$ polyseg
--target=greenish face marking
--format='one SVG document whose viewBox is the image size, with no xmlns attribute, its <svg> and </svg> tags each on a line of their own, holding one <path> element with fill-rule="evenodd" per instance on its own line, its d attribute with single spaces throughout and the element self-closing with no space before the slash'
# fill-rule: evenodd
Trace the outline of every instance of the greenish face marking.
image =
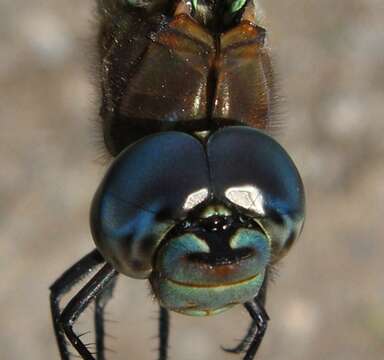
<svg viewBox="0 0 384 360">
<path fill-rule="evenodd" d="M 270 258 L 270 241 L 261 231 L 245 228 L 238 228 L 231 235 L 229 239 L 217 239 L 213 241 L 224 242 L 217 247 L 212 245 L 212 239 L 208 240 L 201 234 L 186 233 L 167 241 L 159 250 L 156 256 L 155 270 L 150 279 L 154 291 L 161 304 L 168 309 L 188 315 L 197 316 L 203 316 L 217 314 L 226 310 L 236 304 L 243 303 L 253 298 L 258 292 L 264 280 L 265 270 Z M 225 240 L 227 244 L 226 256 L 219 254 L 215 255 L 216 250 L 224 245 Z"/>
<path fill-rule="evenodd" d="M 225 285 L 220 285 L 209 287 L 200 287 L 196 286 L 179 284 L 167 279 L 160 279 L 156 294 L 163 306 L 173 311 L 193 316 L 206 316 L 218 314 L 228 309 L 237 304 L 240 304 L 250 300 L 257 294 L 264 280 L 264 272 L 241 282 Z"/>
</svg>

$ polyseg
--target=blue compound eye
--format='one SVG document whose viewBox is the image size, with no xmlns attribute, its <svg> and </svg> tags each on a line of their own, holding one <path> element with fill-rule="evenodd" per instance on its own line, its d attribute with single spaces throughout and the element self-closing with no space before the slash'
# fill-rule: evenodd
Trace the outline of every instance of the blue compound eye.
<svg viewBox="0 0 384 360">
<path fill-rule="evenodd" d="M 161 240 L 174 223 L 186 217 L 189 210 L 207 198 L 209 194 L 209 176 L 205 152 L 201 143 L 191 136 L 184 133 L 174 132 L 168 132 L 150 136 L 130 146 L 118 157 L 109 169 L 93 200 L 91 215 L 91 228 L 96 245 L 106 259 L 120 272 L 135 278 L 145 278 L 150 274 L 153 254 Z"/>
<path fill-rule="evenodd" d="M 229 127 L 215 133 L 209 140 L 207 148 L 212 181 L 213 192 L 215 196 L 225 202 L 233 204 L 257 221 L 271 239 L 274 255 L 282 256 L 283 252 L 287 251 L 301 230 L 304 219 L 304 212 L 305 202 L 303 185 L 299 174 L 293 162 L 285 150 L 271 137 L 255 129 L 244 127 Z"/>
</svg>

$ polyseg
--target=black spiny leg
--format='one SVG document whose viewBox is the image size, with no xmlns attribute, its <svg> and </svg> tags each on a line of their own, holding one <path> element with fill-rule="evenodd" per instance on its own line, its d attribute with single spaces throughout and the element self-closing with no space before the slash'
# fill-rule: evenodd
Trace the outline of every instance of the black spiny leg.
<svg viewBox="0 0 384 360">
<path fill-rule="evenodd" d="M 116 270 L 111 265 L 107 263 L 96 274 L 70 301 L 65 308 L 62 313 L 59 320 L 59 326 L 65 333 L 70 342 L 84 360 L 96 360 L 81 340 L 78 335 L 75 334 L 72 327 L 80 315 L 87 307 L 93 299 L 94 299 L 104 291 L 117 275 Z"/>
<path fill-rule="evenodd" d="M 104 291 L 103 291 L 96 297 L 95 306 L 94 320 L 95 324 L 96 340 L 96 348 L 97 360 L 105 360 L 105 343 L 104 312 L 105 308 L 107 304 L 112 297 L 114 288 L 116 283 L 117 277 L 114 277 L 107 286 Z"/>
<path fill-rule="evenodd" d="M 91 271 L 98 265 L 104 262 L 103 258 L 97 250 L 93 250 L 92 252 L 85 256 L 71 267 L 58 279 L 54 283 L 50 288 L 51 292 L 50 297 L 51 312 L 52 316 L 54 329 L 60 354 L 62 360 L 70 360 L 70 356 L 66 342 L 64 332 L 60 325 L 60 301 L 63 296 L 71 290 L 71 288 L 79 282 Z"/>
<path fill-rule="evenodd" d="M 159 360 L 166 360 L 167 358 L 168 349 L 169 331 L 169 312 L 166 308 L 160 307 L 159 322 L 159 342 L 160 340 L 159 349 Z"/>
<path fill-rule="evenodd" d="M 259 322 L 256 318 L 256 321 L 251 314 L 252 318 L 252 321 L 249 327 L 245 336 L 236 347 L 232 348 L 221 348 L 225 351 L 231 353 L 236 353 L 236 354 L 244 352 L 249 348 L 251 343 L 258 332 Z M 266 315 L 266 322 L 269 318 L 264 309 L 265 304 L 266 300 L 266 296 L 268 280 L 268 272 L 267 272 L 262 285 L 258 294 L 254 299 L 253 302 L 256 302 L 263 310 Z"/>
</svg>

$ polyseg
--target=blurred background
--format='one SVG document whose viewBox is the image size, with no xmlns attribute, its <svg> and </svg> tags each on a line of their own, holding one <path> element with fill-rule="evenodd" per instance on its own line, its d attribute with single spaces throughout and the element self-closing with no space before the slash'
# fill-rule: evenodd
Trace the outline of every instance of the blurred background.
<svg viewBox="0 0 384 360">
<path fill-rule="evenodd" d="M 279 268 L 279 275 L 270 287 L 267 309 L 272 320 L 257 359 L 274 360 L 352 360 L 384 358 L 384 277 L 383 273 L 384 235 L 384 49 L 384 4 L 382 0 L 293 0 L 289 1 L 265 0 L 263 4 L 268 15 L 268 26 L 285 103 L 282 110 L 286 125 L 280 140 L 295 160 L 303 176 L 307 193 L 308 212 L 304 233 Z M 51 325 L 47 288 L 66 268 L 93 248 L 88 226 L 89 203 L 106 167 L 99 160 L 101 152 L 97 142 L 97 94 L 93 67 L 92 42 L 95 36 L 94 5 L 92 0 L 41 1 L 37 0 L 1 0 L 0 5 L 0 213 L 0 360 L 50 360 L 59 358 Z M 114 350 L 109 359 L 156 359 L 157 308 L 144 282 L 120 278 L 114 300 L 108 308 L 108 332 L 117 337 L 108 339 L 108 347 Z M 242 335 L 248 322 L 248 315 L 239 307 L 219 316 L 197 319 L 176 315 L 172 316 L 171 359 L 186 360 L 238 359 L 220 352 L 219 345 L 233 345 Z M 80 320 L 80 329 L 91 330 L 91 309 Z"/>
</svg>

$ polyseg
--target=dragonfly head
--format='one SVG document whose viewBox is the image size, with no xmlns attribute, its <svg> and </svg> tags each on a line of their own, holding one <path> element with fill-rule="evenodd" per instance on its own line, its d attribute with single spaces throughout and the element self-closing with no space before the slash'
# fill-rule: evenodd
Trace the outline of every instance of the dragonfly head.
<svg viewBox="0 0 384 360">
<path fill-rule="evenodd" d="M 204 316 L 218 313 L 236 304 L 245 302 L 257 294 L 263 282 L 266 269 L 270 259 L 271 249 L 271 243 L 269 238 L 255 222 L 231 211 L 223 206 L 217 207 L 208 206 L 204 208 L 203 214 L 196 219 L 188 219 L 177 226 L 169 233 L 160 246 L 155 256 L 154 270 L 150 278 L 153 290 L 163 306 L 174 311 L 193 316 Z"/>
<path fill-rule="evenodd" d="M 300 177 L 294 164 L 285 151 L 276 141 L 262 132 L 245 127 L 234 126 L 220 129 L 202 139 L 185 133 L 172 131 L 155 134 L 144 138 L 126 148 L 111 165 L 94 198 L 91 213 L 91 227 L 96 246 L 104 257 L 118 272 L 134 278 L 149 279 L 153 290 L 162 305 L 168 309 L 195 316 L 215 314 L 235 304 L 248 301 L 258 294 L 263 282 L 268 266 L 283 257 L 299 234 L 304 220 L 304 191 Z"/>
</svg>

